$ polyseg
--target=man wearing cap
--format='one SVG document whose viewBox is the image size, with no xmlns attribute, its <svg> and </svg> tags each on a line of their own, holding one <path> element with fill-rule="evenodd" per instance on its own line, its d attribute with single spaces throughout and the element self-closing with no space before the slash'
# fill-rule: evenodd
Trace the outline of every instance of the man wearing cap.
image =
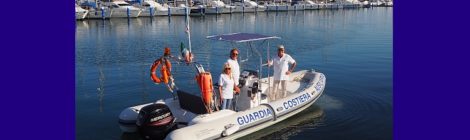
<svg viewBox="0 0 470 140">
<path fill-rule="evenodd" d="M 274 65 L 274 75 L 273 73 L 274 81 L 272 93 L 270 96 L 271 101 L 272 100 L 276 100 L 276 98 L 283 98 L 287 96 L 286 93 L 286 80 L 289 80 L 289 76 L 293 71 L 296 65 L 296 61 L 289 55 L 285 53 L 285 50 L 283 45 L 279 45 L 278 47 L 278 51 L 277 56 L 275 56 L 272 60 L 268 62 L 268 66 Z M 280 84 L 282 89 L 281 94 L 277 93 L 279 92 L 278 90 Z M 289 64 L 291 64 L 291 66 L 289 69 Z"/>
</svg>

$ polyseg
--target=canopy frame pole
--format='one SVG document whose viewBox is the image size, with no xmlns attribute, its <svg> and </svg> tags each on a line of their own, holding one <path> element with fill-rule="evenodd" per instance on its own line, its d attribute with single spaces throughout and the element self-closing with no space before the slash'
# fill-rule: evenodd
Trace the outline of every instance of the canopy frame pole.
<svg viewBox="0 0 470 140">
<path fill-rule="evenodd" d="M 269 77 L 270 77 L 270 68 L 269 64 L 270 58 L 269 51 L 270 53 L 269 48 L 270 48 L 269 41 L 267 43 L 267 57 L 268 65 L 266 66 L 268 66 L 267 70 L 268 68 L 267 72 L 268 76 L 267 74 L 268 80 L 268 94 L 271 94 L 271 88 L 270 85 L 271 87 L 270 81 L 271 81 Z"/>
</svg>

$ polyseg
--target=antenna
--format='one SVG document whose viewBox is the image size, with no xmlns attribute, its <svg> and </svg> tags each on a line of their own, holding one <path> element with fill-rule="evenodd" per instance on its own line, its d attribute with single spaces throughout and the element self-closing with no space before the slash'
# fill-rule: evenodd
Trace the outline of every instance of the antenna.
<svg viewBox="0 0 470 140">
<path fill-rule="evenodd" d="M 186 29 L 188 37 L 188 42 L 189 50 L 190 54 L 192 52 L 191 45 L 191 38 L 190 33 L 189 22 L 189 18 L 190 10 L 188 0 L 185 0 L 186 4 L 186 5 L 185 9 L 186 7 L 185 13 L 186 11 L 186 20 L 187 22 Z"/>
</svg>

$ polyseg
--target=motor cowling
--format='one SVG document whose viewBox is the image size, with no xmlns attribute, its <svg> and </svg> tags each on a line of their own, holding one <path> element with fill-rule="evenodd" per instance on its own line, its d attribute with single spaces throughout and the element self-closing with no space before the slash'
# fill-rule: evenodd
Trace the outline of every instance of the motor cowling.
<svg viewBox="0 0 470 140">
<path fill-rule="evenodd" d="M 164 104 L 152 104 L 142 108 L 139 112 L 137 123 L 138 130 L 141 136 L 145 139 L 157 140 L 158 139 L 164 139 L 168 133 L 169 133 L 174 130 L 177 126 L 175 122 L 175 118 L 173 116 L 169 107 Z"/>
</svg>

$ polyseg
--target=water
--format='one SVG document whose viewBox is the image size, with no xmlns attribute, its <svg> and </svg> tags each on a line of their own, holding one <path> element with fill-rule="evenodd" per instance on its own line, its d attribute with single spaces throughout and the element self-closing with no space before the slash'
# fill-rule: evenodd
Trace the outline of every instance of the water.
<svg viewBox="0 0 470 140">
<path fill-rule="evenodd" d="M 205 36 L 233 32 L 244 32 L 257 33 L 282 37 L 281 41 L 274 41 L 269 45 L 285 44 L 286 50 L 298 63 L 296 70 L 307 69 L 315 69 L 324 73 L 327 78 L 326 88 L 322 97 L 310 108 L 274 126 L 247 136 L 242 139 L 316 139 L 320 140 L 355 139 L 392 139 L 393 118 L 392 105 L 392 52 L 393 8 L 372 8 L 368 9 L 334 10 L 320 10 L 316 11 L 244 14 L 239 14 L 199 17 L 191 17 L 191 32 L 193 51 L 196 56 L 196 60 L 200 62 L 218 78 L 223 62 L 227 59 L 229 50 L 234 46 L 228 43 L 217 43 L 205 39 Z M 117 123 L 119 113 L 126 107 L 171 97 L 163 85 L 154 85 L 149 78 L 149 68 L 153 61 L 162 54 L 164 45 L 170 47 L 175 56 L 181 42 L 186 43 L 185 18 L 173 16 L 150 18 L 77 21 L 76 32 L 76 76 L 76 139 L 81 140 L 124 139 L 139 139 L 138 134 L 122 134 Z M 184 65 L 173 64 L 179 88 L 190 88 L 195 85 L 191 69 Z M 246 57 L 246 46 L 234 44 L 241 49 L 242 58 Z M 247 68 L 254 68 L 250 62 L 241 66 Z M 272 48 L 270 55 L 275 55 Z"/>
</svg>

